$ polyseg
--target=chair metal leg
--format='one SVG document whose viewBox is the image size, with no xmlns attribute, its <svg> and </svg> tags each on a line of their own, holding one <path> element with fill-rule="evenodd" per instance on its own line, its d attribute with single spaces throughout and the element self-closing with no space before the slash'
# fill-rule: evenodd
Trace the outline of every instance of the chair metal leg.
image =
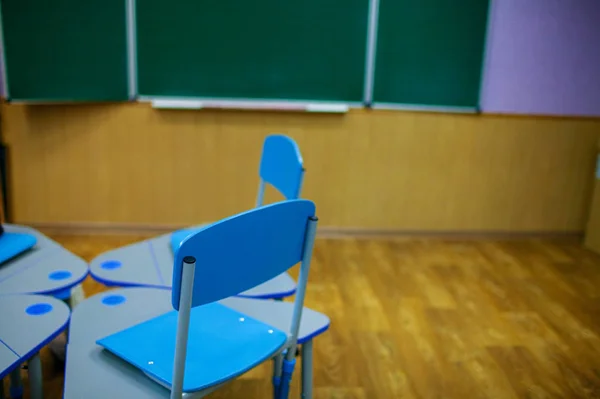
<svg viewBox="0 0 600 399">
<path fill-rule="evenodd" d="M 43 399 L 43 389 L 42 366 L 41 361 L 39 353 L 36 353 L 28 362 L 28 373 L 29 377 L 30 397 L 32 399 Z"/>
<path fill-rule="evenodd" d="M 273 381 L 272 379 L 273 387 L 273 399 L 279 399 L 279 394 L 281 379 L 283 359 L 283 353 L 280 353 L 273 358 Z"/>
<path fill-rule="evenodd" d="M 10 374 L 10 385 L 9 394 L 12 399 L 19 398 L 23 396 L 23 388 L 21 376 L 20 371 L 20 367 L 15 368 Z"/>
<path fill-rule="evenodd" d="M 302 344 L 301 351 L 301 370 L 302 368 L 301 376 L 302 382 L 301 381 L 302 388 L 301 386 L 302 391 L 301 395 L 302 399 L 312 399 L 313 377 L 313 342 L 314 341 L 310 340 Z"/>
</svg>

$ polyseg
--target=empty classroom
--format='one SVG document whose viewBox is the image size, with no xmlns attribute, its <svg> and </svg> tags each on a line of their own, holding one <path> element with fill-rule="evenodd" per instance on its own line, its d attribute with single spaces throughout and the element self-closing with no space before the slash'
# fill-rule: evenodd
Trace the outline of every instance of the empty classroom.
<svg viewBox="0 0 600 399">
<path fill-rule="evenodd" d="M 261 1 L 57 0 L 0 0 L 0 399 L 208 398 L 213 399 L 600 398 L 600 51 L 600 3 L 594 0 L 347 0 Z"/>
</svg>

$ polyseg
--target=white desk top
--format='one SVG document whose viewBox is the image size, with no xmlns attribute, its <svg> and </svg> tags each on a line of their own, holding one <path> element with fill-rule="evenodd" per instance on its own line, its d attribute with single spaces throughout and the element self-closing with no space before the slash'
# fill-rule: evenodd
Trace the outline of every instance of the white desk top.
<svg viewBox="0 0 600 399">
<path fill-rule="evenodd" d="M 54 295 L 65 291 L 80 283 L 87 276 L 88 268 L 85 261 L 73 254 L 57 243 L 34 229 L 23 226 L 7 224 L 3 226 L 7 232 L 24 233 L 35 235 L 37 239 L 36 245 L 30 250 L 0 265 L 0 295 L 28 293 Z"/>
<path fill-rule="evenodd" d="M 40 350 L 44 345 L 48 343 L 66 327 L 70 316 L 70 311 L 67 305 L 62 301 L 52 297 L 39 295 L 8 295 L 0 297 L 0 379 Z"/>
</svg>

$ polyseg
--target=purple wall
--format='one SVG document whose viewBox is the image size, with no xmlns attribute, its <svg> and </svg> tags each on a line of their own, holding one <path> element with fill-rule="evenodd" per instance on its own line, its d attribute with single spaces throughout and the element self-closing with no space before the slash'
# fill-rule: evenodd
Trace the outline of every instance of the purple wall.
<svg viewBox="0 0 600 399">
<path fill-rule="evenodd" d="M 492 113 L 545 114 L 562 115 L 600 116 L 600 0 L 492 0 L 492 6 L 481 100 L 482 111 Z"/>
</svg>

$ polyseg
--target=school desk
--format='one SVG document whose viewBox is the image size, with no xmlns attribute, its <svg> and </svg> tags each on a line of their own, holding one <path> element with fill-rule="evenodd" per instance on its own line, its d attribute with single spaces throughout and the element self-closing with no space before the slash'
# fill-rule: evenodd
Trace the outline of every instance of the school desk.
<svg viewBox="0 0 600 399">
<path fill-rule="evenodd" d="M 20 379 L 20 365 L 27 362 L 31 389 L 30 397 L 37 399 L 42 397 L 42 371 L 39 350 L 53 339 L 66 327 L 69 320 L 70 312 L 68 306 L 62 301 L 53 297 L 38 295 L 0 295 L 0 391 L 3 391 L 2 380 L 9 373 L 12 381 L 10 391 L 12 397 L 20 397 L 22 393 L 22 387 Z"/>
<path fill-rule="evenodd" d="M 87 276 L 88 268 L 85 261 L 70 252 L 54 241 L 32 228 L 17 225 L 5 224 L 4 228 L 6 233 L 25 233 L 35 236 L 37 241 L 35 245 L 30 249 L 0 265 L 0 296 L 8 294 L 41 294 L 50 295 L 60 299 L 69 299 L 71 289 L 78 284 Z"/>
</svg>

